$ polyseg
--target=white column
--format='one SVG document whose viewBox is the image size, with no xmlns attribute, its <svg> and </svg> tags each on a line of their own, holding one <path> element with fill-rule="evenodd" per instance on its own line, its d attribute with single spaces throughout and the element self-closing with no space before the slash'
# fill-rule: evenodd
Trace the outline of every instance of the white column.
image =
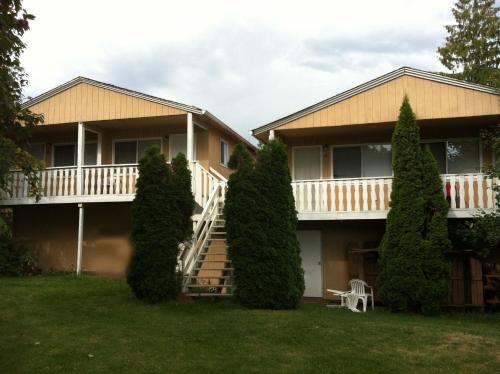
<svg viewBox="0 0 500 374">
<path fill-rule="evenodd" d="M 85 128 L 83 122 L 78 122 L 78 131 L 77 154 L 77 195 L 82 195 L 83 189 L 83 177 L 82 168 L 84 161 L 84 156 L 85 134 Z"/>
<path fill-rule="evenodd" d="M 274 130 L 270 130 L 269 135 L 269 140 L 274 140 L 275 138 L 275 132 Z"/>
<path fill-rule="evenodd" d="M 194 161 L 194 127 L 193 122 L 192 113 L 188 113 L 187 116 L 187 154 L 186 156 L 188 161 L 190 162 Z"/>
<path fill-rule="evenodd" d="M 84 215 L 84 211 L 83 204 L 79 203 L 78 206 L 79 213 L 78 228 L 77 257 L 76 272 L 78 276 L 81 274 L 82 255 L 83 245 L 83 233 Z"/>
</svg>

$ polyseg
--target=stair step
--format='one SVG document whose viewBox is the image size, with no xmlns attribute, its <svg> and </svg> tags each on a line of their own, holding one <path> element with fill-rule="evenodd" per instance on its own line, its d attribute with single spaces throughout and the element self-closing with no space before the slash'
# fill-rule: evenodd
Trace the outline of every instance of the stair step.
<svg viewBox="0 0 500 374">
<path fill-rule="evenodd" d="M 205 263 L 230 263 L 233 261 L 225 259 L 227 260 L 198 260 L 198 262 Z"/>
<path fill-rule="evenodd" d="M 235 269 L 231 268 L 208 268 L 210 269 L 204 268 L 195 268 L 192 270 L 199 271 L 232 271 Z"/>
<path fill-rule="evenodd" d="M 198 297 L 205 297 L 203 296 L 212 297 L 229 297 L 233 295 L 231 294 L 227 294 L 207 293 L 186 293 L 187 296 Z"/>
<path fill-rule="evenodd" d="M 219 253 L 202 253 L 202 255 L 207 256 L 227 256 L 227 253 L 225 252 L 221 252 Z"/>
<path fill-rule="evenodd" d="M 191 276 L 190 279 L 228 279 L 232 278 L 232 276 Z"/>
<path fill-rule="evenodd" d="M 189 288 L 193 288 L 195 287 L 202 288 L 227 288 L 234 287 L 231 285 L 212 285 L 194 284 L 189 284 L 185 287 Z"/>
</svg>

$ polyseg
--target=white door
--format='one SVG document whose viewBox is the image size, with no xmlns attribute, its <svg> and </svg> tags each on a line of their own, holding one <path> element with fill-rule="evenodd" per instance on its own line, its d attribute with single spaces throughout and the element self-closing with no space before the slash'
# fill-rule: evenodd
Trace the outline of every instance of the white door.
<svg viewBox="0 0 500 374">
<path fill-rule="evenodd" d="M 299 241 L 301 250 L 302 266 L 304 270 L 305 286 L 304 296 L 309 297 L 323 297 L 321 251 L 321 231 L 305 230 L 303 231 L 297 231 L 297 237 Z"/>
<path fill-rule="evenodd" d="M 182 153 L 187 157 L 187 134 L 170 134 L 169 137 L 169 160 L 171 161 L 173 157 L 177 156 L 178 153 Z M 196 159 L 196 134 L 194 134 L 193 139 L 193 155 L 195 161 Z"/>
</svg>

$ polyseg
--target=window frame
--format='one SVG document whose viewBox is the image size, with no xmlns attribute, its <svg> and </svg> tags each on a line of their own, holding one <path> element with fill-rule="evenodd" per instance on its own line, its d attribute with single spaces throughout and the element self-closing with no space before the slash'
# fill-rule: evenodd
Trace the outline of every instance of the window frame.
<svg viewBox="0 0 500 374">
<path fill-rule="evenodd" d="M 138 142 L 142 140 L 160 140 L 160 151 L 163 155 L 163 137 L 148 137 L 144 138 L 114 138 L 112 141 L 112 164 L 115 165 L 137 165 L 139 161 L 138 156 Z M 136 161 L 135 163 L 121 164 L 116 164 L 115 161 L 115 144 L 120 142 L 135 142 L 136 146 L 135 157 Z"/>
<path fill-rule="evenodd" d="M 223 138 L 219 138 L 219 164 L 224 167 L 227 168 L 228 168 L 229 158 L 230 158 L 229 151 L 229 142 Z M 227 154 L 225 162 L 226 163 L 222 162 L 222 144 L 225 144 L 227 148 Z"/>
<path fill-rule="evenodd" d="M 320 150 L 319 154 L 320 168 L 320 180 L 323 179 L 323 146 L 321 145 L 302 145 L 300 146 L 292 146 L 292 168 L 291 173 L 293 182 L 294 181 L 296 181 L 295 176 L 295 150 L 297 149 L 310 148 L 319 148 Z"/>
<path fill-rule="evenodd" d="M 391 158 L 392 156 L 392 144 L 389 142 L 369 142 L 367 143 L 332 145 L 330 147 L 330 161 L 331 165 L 330 170 L 332 179 L 346 180 L 353 179 L 371 179 L 390 178 L 394 175 L 391 164 L 391 175 L 374 177 L 363 177 L 365 166 L 364 167 L 363 150 L 363 146 L 378 145 L 391 145 Z M 361 176 L 357 178 L 335 178 L 334 175 L 334 160 L 333 162 L 334 150 L 336 148 L 351 148 L 353 147 L 360 147 L 361 161 Z"/>
<path fill-rule="evenodd" d="M 51 163 L 52 167 L 61 168 L 73 167 L 77 167 L 77 163 L 78 143 L 76 142 L 59 142 L 57 143 L 52 143 L 51 148 Z M 74 165 L 63 166 L 59 166 L 59 167 L 54 166 L 54 160 L 55 152 L 54 150 L 56 146 L 64 146 L 67 145 L 73 145 L 74 147 Z M 99 165 L 99 146 L 98 141 L 92 140 L 94 141 L 85 142 L 85 144 L 97 144 L 96 157 L 96 164 L 88 165 L 81 165 L 84 166 L 95 166 Z"/>
<path fill-rule="evenodd" d="M 446 159 L 445 157 L 446 165 L 446 173 L 442 175 L 463 175 L 464 173 L 458 174 L 450 174 L 449 171 L 447 152 L 448 148 L 448 142 L 452 142 L 467 141 L 475 140 L 478 142 L 479 162 L 479 171 L 476 173 L 480 173 L 483 168 L 483 145 L 481 139 L 477 137 L 463 137 L 459 138 L 454 138 L 432 139 L 421 139 L 420 144 L 437 143 L 445 143 Z M 475 174 L 473 173 L 465 173 L 466 174 Z"/>
</svg>

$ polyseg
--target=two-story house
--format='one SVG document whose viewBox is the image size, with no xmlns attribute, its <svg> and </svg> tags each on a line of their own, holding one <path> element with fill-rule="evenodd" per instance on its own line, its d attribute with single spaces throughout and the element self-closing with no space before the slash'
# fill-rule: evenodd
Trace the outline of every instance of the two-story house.
<svg viewBox="0 0 500 374">
<path fill-rule="evenodd" d="M 46 169 L 39 174 L 42 197 L 38 203 L 28 193 L 28 186 L 22 173 L 13 171 L 9 194 L 4 194 L 0 200 L 0 205 L 11 209 L 13 218 L 13 233 L 17 242 L 34 251 L 43 270 L 71 270 L 109 274 L 123 274 L 130 254 L 129 236 L 131 229 L 131 205 L 135 192 L 135 183 L 138 176 L 138 161 L 148 146 L 155 144 L 160 147 L 167 161 L 182 151 L 190 162 L 193 180 L 193 191 L 197 205 L 194 220 L 196 222 L 206 206 L 215 187 L 229 175 L 228 160 L 235 144 L 242 143 L 255 153 L 254 146 L 208 111 L 195 107 L 155 97 L 82 77 L 78 77 L 28 101 L 23 105 L 32 111 L 44 115 L 44 123 L 35 129 L 28 150 L 45 163 Z"/>
<path fill-rule="evenodd" d="M 377 247 L 383 235 L 391 191 L 391 137 L 404 95 L 408 96 L 419 123 L 422 142 L 428 144 L 436 160 L 443 179 L 443 192 L 450 203 L 449 218 L 469 218 L 479 209 L 493 209 L 494 203 L 492 180 L 481 175 L 482 165 L 498 163 L 500 158 L 481 144 L 479 133 L 482 128 L 500 123 L 500 94 L 492 88 L 454 79 L 441 75 L 404 67 L 253 130 L 254 136 L 264 143 L 277 136 L 288 146 L 290 170 L 299 222 L 298 236 L 300 241 L 306 281 L 305 296 L 329 297 L 325 289 L 346 289 L 348 279 L 361 278 L 374 286 L 377 273 Z"/>
</svg>

